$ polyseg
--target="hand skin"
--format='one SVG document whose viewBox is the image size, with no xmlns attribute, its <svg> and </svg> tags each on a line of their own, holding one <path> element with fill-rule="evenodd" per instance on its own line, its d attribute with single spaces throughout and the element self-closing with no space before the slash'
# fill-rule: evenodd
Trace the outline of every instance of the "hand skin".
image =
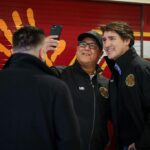
<svg viewBox="0 0 150 150">
<path fill-rule="evenodd" d="M 59 41 L 55 39 L 59 37 L 56 35 L 52 35 L 47 37 L 46 36 L 42 50 L 43 48 L 45 51 L 46 52 L 50 50 L 55 50 L 55 49 L 58 45 Z"/>
<path fill-rule="evenodd" d="M 135 143 L 133 143 L 128 146 L 128 150 L 136 150 Z"/>
<path fill-rule="evenodd" d="M 44 62 L 45 62 L 45 57 L 48 51 L 54 51 L 57 47 L 59 43 L 59 41 L 55 39 L 59 37 L 56 35 L 52 35 L 50 36 L 45 37 L 44 42 L 39 54 L 39 58 Z"/>
</svg>

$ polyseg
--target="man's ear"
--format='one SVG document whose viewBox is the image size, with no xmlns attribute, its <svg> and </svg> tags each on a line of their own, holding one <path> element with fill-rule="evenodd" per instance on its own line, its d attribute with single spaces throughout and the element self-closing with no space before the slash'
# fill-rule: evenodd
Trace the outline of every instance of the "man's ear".
<svg viewBox="0 0 150 150">
<path fill-rule="evenodd" d="M 125 39 L 124 42 L 125 42 L 127 46 L 129 46 L 131 39 Z"/>
</svg>

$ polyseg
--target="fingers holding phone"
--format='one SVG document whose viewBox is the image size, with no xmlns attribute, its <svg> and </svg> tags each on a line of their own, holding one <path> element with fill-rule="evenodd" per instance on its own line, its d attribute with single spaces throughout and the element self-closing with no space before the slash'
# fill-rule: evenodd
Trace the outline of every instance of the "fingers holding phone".
<svg viewBox="0 0 150 150">
<path fill-rule="evenodd" d="M 45 58 L 48 51 L 51 50 L 49 51 L 55 50 L 58 45 L 59 41 L 55 39 L 55 38 L 59 37 L 57 35 L 53 36 L 55 35 L 51 36 L 49 36 L 45 38 L 44 42 L 39 54 L 40 59 L 44 61 L 45 63 Z"/>
<path fill-rule="evenodd" d="M 45 46 L 46 52 L 50 50 L 55 50 L 55 49 L 58 45 L 58 41 L 60 38 L 61 33 L 62 29 L 62 26 L 58 25 L 52 25 L 50 29 L 50 34 L 49 32 L 50 36 L 46 37 L 45 42 Z"/>
<path fill-rule="evenodd" d="M 47 37 L 46 37 L 44 42 L 44 46 L 45 52 L 46 52 L 50 50 L 55 50 L 55 49 L 58 45 L 59 41 L 57 40 L 58 36 L 56 35 L 51 35 Z"/>
<path fill-rule="evenodd" d="M 49 36 L 45 38 L 43 46 L 41 50 L 40 51 L 40 57 L 45 60 L 45 56 L 48 51 L 52 51 L 56 49 L 58 47 L 60 35 L 61 35 L 62 27 L 63 26 L 57 25 L 52 25 L 50 29 L 50 33 L 49 33 L 50 35 Z"/>
</svg>

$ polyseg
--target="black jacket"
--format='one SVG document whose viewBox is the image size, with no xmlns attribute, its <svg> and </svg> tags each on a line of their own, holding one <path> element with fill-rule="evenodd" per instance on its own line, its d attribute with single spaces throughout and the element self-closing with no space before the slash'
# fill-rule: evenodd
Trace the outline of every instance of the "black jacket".
<svg viewBox="0 0 150 150">
<path fill-rule="evenodd" d="M 68 91 L 68 89 L 65 83 L 54 77 L 54 73 L 43 63 L 35 57 L 27 54 L 14 54 L 8 61 L 4 68 L 0 73 L 0 150 L 79 150 L 80 148 L 77 120 L 76 119 L 74 110 L 72 106 L 72 100 Z"/>
<path fill-rule="evenodd" d="M 142 150 L 142 148 L 146 148 L 146 150 L 150 150 L 150 62 L 148 62 L 138 56 L 134 48 L 130 48 L 127 52 L 114 62 L 110 60 L 106 57 L 106 61 L 107 61 L 111 71 L 113 75 L 111 80 L 110 81 L 110 98 L 112 111 L 113 121 L 115 129 L 117 132 L 118 143 L 121 145 L 127 145 L 127 146 L 132 143 L 135 142 L 137 149 L 138 150 Z M 121 76 L 114 68 L 114 64 L 117 63 L 120 68 L 121 72 Z"/>
<path fill-rule="evenodd" d="M 72 94 L 74 107 L 79 121 L 80 127 L 80 134 L 81 140 L 82 150 L 103 150 L 107 143 L 108 143 L 107 124 L 108 119 L 109 103 L 107 92 L 102 91 L 101 95 L 100 92 L 100 86 L 102 90 L 104 87 L 106 90 L 108 81 L 103 77 L 99 75 L 99 71 L 100 69 L 97 65 L 96 74 L 91 80 L 88 74 L 84 71 L 82 69 L 77 61 L 73 65 L 66 68 L 64 70 L 62 73 L 62 78 L 68 85 L 70 89 Z M 100 81 L 99 79 L 100 76 Z"/>
</svg>

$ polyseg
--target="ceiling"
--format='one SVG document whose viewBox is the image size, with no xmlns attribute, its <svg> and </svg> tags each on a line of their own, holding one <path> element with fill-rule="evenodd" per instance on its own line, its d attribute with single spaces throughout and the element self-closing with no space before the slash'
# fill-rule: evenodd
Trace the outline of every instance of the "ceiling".
<svg viewBox="0 0 150 150">
<path fill-rule="evenodd" d="M 93 1 L 97 1 L 110 2 L 117 2 L 130 3 L 135 3 L 146 4 L 150 4 L 150 0 L 91 0 Z"/>
</svg>

